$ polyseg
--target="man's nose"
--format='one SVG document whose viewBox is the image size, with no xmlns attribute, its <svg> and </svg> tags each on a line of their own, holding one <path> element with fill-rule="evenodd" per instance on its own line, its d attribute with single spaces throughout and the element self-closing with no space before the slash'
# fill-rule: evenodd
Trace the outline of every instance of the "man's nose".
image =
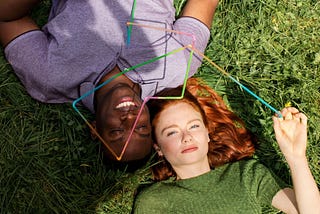
<svg viewBox="0 0 320 214">
<path fill-rule="evenodd" d="M 134 111 L 129 111 L 121 115 L 120 119 L 122 120 L 120 121 L 131 120 L 136 119 L 137 115 Z"/>
</svg>

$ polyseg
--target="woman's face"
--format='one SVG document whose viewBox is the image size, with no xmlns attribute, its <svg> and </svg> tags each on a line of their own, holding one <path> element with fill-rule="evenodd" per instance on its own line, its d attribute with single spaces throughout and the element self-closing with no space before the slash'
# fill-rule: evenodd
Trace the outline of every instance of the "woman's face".
<svg viewBox="0 0 320 214">
<path fill-rule="evenodd" d="M 207 159 L 209 137 L 207 128 L 206 128 L 201 115 L 192 105 L 184 102 L 179 102 L 171 105 L 161 112 L 155 125 L 155 134 L 158 145 L 160 147 L 160 151 L 174 168 L 192 164 L 208 164 L 208 157 Z"/>
</svg>

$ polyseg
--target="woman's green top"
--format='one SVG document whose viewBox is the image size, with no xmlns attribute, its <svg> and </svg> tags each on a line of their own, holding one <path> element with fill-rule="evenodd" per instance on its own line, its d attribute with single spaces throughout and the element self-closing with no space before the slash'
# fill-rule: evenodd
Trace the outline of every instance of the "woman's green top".
<svg viewBox="0 0 320 214">
<path fill-rule="evenodd" d="M 279 190 L 287 186 L 263 165 L 255 160 L 243 160 L 233 163 L 227 164 L 202 175 L 189 179 L 177 180 L 171 179 L 156 183 L 142 190 L 137 196 L 134 206 L 133 211 L 138 214 L 143 213 L 202 213 L 224 213 L 243 213 L 247 214 L 254 213 L 262 213 L 262 207 L 271 206 L 272 199 Z"/>
</svg>

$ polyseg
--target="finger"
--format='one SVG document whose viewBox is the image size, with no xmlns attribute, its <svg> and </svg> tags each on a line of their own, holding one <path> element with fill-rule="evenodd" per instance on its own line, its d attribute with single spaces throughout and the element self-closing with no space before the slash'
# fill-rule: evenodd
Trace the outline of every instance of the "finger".
<svg viewBox="0 0 320 214">
<path fill-rule="evenodd" d="M 283 121 L 283 118 L 279 118 L 276 116 L 274 116 L 272 117 L 273 121 L 273 127 L 276 135 L 279 133 L 280 129 L 280 121 Z"/>
<path fill-rule="evenodd" d="M 302 124 L 306 126 L 307 125 L 307 121 L 308 119 L 306 115 L 302 113 L 299 113 L 299 117 Z"/>
<path fill-rule="evenodd" d="M 293 118 L 293 116 L 291 112 L 287 112 L 285 116 L 284 115 L 284 120 L 292 120 Z"/>
<path fill-rule="evenodd" d="M 286 107 L 282 109 L 281 112 L 283 114 L 285 114 L 288 110 L 287 109 L 289 108 Z"/>
<path fill-rule="evenodd" d="M 283 116 L 285 120 L 289 120 L 296 119 L 295 115 L 298 114 L 299 114 L 299 113 L 298 109 L 297 109 L 293 107 L 287 107 L 283 109 L 282 112 Z"/>
<path fill-rule="evenodd" d="M 288 108 L 283 108 L 281 111 L 281 113 L 284 120 L 285 118 L 288 113 Z"/>
<path fill-rule="evenodd" d="M 299 113 L 299 110 L 297 108 L 293 107 L 287 107 L 287 109 L 286 107 L 287 111 L 291 112 L 293 114 Z"/>
<path fill-rule="evenodd" d="M 299 112 L 291 114 L 293 115 L 293 120 L 298 121 L 296 122 L 301 122 L 301 113 Z"/>
</svg>

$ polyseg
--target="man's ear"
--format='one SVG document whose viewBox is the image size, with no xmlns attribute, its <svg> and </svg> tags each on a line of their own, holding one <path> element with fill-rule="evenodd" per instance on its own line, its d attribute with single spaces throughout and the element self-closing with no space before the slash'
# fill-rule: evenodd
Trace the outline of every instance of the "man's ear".
<svg viewBox="0 0 320 214">
<path fill-rule="evenodd" d="M 160 148 L 157 144 L 153 144 L 154 149 L 155 149 L 158 154 L 158 156 L 163 156 L 163 154 Z"/>
<path fill-rule="evenodd" d="M 90 129 L 91 137 L 94 141 L 95 140 L 98 138 L 97 134 L 96 125 L 96 121 L 93 121 L 89 124 L 91 124 Z"/>
</svg>

